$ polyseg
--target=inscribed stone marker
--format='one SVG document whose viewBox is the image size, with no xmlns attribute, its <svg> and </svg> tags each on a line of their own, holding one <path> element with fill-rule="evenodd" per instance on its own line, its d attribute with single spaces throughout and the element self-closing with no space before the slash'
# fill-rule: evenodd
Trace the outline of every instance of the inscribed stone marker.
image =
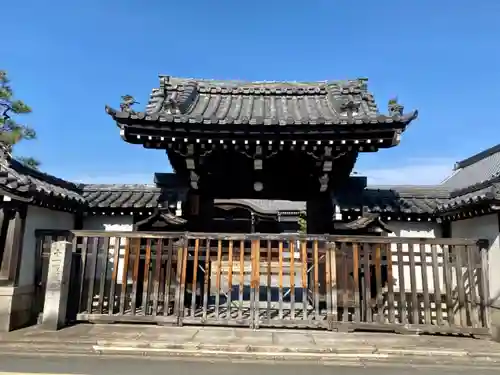
<svg viewBox="0 0 500 375">
<path fill-rule="evenodd" d="M 49 267 L 47 277 L 47 283 L 44 307 L 42 321 L 42 325 L 47 329 L 52 330 L 56 330 L 64 326 L 66 322 L 66 312 L 68 300 L 69 284 L 71 270 L 72 250 L 72 243 L 67 241 L 57 241 L 51 244 L 49 263 Z"/>
</svg>

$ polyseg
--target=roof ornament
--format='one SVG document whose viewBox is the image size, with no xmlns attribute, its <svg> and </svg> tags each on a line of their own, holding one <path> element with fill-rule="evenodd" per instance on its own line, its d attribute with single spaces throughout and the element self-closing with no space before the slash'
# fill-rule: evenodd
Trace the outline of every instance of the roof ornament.
<svg viewBox="0 0 500 375">
<path fill-rule="evenodd" d="M 359 111 L 360 105 L 360 103 L 355 101 L 351 98 L 347 98 L 343 100 L 343 101 L 340 105 L 340 107 L 341 115 L 351 117 L 357 115 Z"/>
<path fill-rule="evenodd" d="M 179 114 L 181 113 L 178 102 L 173 98 L 168 98 L 163 102 L 162 107 L 162 111 L 163 111 L 169 114 Z"/>
<path fill-rule="evenodd" d="M 398 115 L 402 116 L 403 114 L 404 106 L 398 103 L 398 98 L 396 97 L 394 98 L 389 100 L 388 105 L 388 109 L 389 115 L 393 116 Z"/>
<path fill-rule="evenodd" d="M 122 100 L 120 104 L 120 108 L 122 112 L 135 113 L 135 112 L 132 108 L 133 105 L 138 104 L 140 103 L 136 101 L 135 101 L 134 97 L 130 95 L 123 95 L 125 96 L 121 96 L 121 100 Z"/>
<path fill-rule="evenodd" d="M 369 78 L 362 77 L 357 79 L 359 86 L 359 88 L 363 91 L 367 91 L 368 87 L 367 83 L 368 79 Z"/>
</svg>

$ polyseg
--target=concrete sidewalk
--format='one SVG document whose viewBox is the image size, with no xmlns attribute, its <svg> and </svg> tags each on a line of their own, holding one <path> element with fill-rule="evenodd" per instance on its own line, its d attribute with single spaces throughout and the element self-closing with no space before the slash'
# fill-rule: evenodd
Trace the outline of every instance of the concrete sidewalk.
<svg viewBox="0 0 500 375">
<path fill-rule="evenodd" d="M 260 329 L 256 331 L 242 328 L 196 327 L 174 327 L 143 325 L 102 325 L 80 324 L 55 332 L 33 327 L 7 333 L 0 333 L 0 352 L 5 353 L 46 353 L 169 356 L 199 356 L 261 359 L 330 360 L 388 360 L 402 358 L 434 361 L 474 361 L 500 364 L 500 344 L 493 341 L 459 337 L 429 336 L 417 336 L 377 333 L 342 333 L 319 331 Z"/>
</svg>

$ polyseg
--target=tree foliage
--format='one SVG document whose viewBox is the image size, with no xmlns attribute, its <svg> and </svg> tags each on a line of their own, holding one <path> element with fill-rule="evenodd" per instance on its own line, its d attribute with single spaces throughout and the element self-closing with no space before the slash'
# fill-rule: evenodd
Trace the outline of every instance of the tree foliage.
<svg viewBox="0 0 500 375">
<path fill-rule="evenodd" d="M 36 134 L 35 130 L 25 124 L 18 121 L 19 117 L 22 115 L 31 113 L 31 108 L 22 101 L 14 97 L 14 93 L 12 88 L 6 71 L 0 69 L 0 143 L 8 152 L 12 152 L 14 146 L 23 140 L 32 140 L 36 138 Z M 40 164 L 37 160 L 31 157 L 19 157 L 19 161 L 33 168 L 37 168 Z"/>
<path fill-rule="evenodd" d="M 298 219 L 299 229 L 299 233 L 302 234 L 306 234 L 307 232 L 307 224 L 306 213 L 302 212 L 301 212 Z"/>
</svg>

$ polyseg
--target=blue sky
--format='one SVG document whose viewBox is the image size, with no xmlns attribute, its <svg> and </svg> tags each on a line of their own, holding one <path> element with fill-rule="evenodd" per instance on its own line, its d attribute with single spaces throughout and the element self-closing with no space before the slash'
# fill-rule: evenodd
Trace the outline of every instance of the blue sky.
<svg viewBox="0 0 500 375">
<path fill-rule="evenodd" d="M 369 89 L 373 92 L 381 110 L 386 111 L 387 100 L 396 95 L 408 110 L 419 109 L 420 115 L 404 135 L 399 147 L 363 155 L 355 168 L 376 183 L 435 183 L 446 175 L 454 162 L 499 142 L 500 60 L 500 0 L 312 0 L 308 1 L 288 0 L 219 1 L 103 0 L 72 1 L 54 0 L 24 0 L 2 4 L 2 28 L 9 31 L 2 38 L 0 68 L 8 70 L 17 95 L 33 107 L 33 113 L 25 119 L 38 130 L 38 140 L 19 144 L 17 153 L 41 159 L 45 171 L 72 180 L 92 182 L 151 182 L 153 172 L 170 170 L 166 153 L 128 144 L 121 139 L 114 123 L 104 112 L 104 104 L 117 106 L 122 94 L 132 94 L 142 104 L 146 103 L 151 89 L 158 85 L 158 73 L 186 77 L 256 80 L 321 80 L 369 77 Z"/>
</svg>

